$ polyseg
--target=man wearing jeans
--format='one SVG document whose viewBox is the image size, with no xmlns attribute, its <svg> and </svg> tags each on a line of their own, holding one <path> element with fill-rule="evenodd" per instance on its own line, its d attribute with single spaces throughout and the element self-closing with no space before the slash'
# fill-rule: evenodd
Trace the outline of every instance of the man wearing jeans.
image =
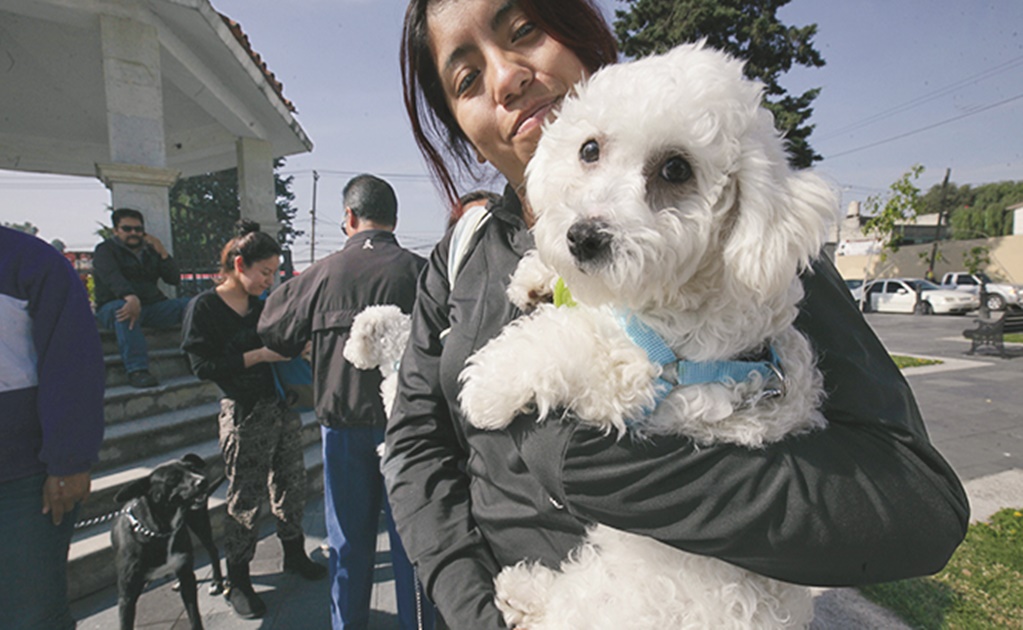
<svg viewBox="0 0 1023 630">
<path fill-rule="evenodd" d="M 360 371 L 341 357 L 354 317 L 369 305 L 393 304 L 409 314 L 415 299 L 417 277 L 426 260 L 400 246 L 393 232 L 397 221 L 397 198 L 389 183 L 372 175 L 359 175 L 347 183 L 343 191 L 344 215 L 343 231 L 349 238 L 341 250 L 319 261 L 269 294 L 257 329 L 267 348 L 288 356 L 296 356 L 311 339 L 316 414 L 321 424 L 325 502 L 324 508 L 328 536 L 332 626 L 334 630 L 364 630 L 368 629 L 378 522 L 382 509 L 387 517 L 400 630 L 433 630 L 435 612 L 419 591 L 414 572 L 395 529 L 385 492 L 376 448 L 382 443 L 386 418 L 379 388 L 382 378 L 379 370 Z"/>
<path fill-rule="evenodd" d="M 135 388 L 153 387 L 158 383 L 149 371 L 147 345 L 141 327 L 168 328 L 180 324 L 189 298 L 168 299 L 157 286 L 157 281 L 161 279 L 169 285 L 179 285 L 180 274 L 176 263 L 159 239 L 145 232 L 143 216 L 137 209 L 121 208 L 114 211 L 111 216 L 115 235 L 96 246 L 93 261 L 97 309 L 96 317 L 102 327 L 114 330 L 129 382 Z"/>
<path fill-rule="evenodd" d="M 7 630 L 62 630 L 75 627 L 68 606 L 67 581 L 67 556 L 78 504 L 90 494 L 90 467 L 97 461 L 104 428 L 104 369 L 101 346 L 84 285 L 66 259 L 52 247 L 36 237 L 0 227 L 0 410 L 0 552 L 0 566 L 5 575 L 0 592 L 0 628 Z"/>
</svg>

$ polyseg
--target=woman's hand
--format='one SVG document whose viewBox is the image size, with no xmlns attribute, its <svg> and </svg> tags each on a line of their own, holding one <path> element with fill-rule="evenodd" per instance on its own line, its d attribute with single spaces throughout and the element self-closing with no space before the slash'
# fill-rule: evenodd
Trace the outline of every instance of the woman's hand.
<svg viewBox="0 0 1023 630">
<path fill-rule="evenodd" d="M 47 476 L 43 488 L 43 514 L 51 514 L 53 525 L 60 525 L 65 514 L 71 511 L 76 503 L 83 502 L 90 494 L 91 483 L 89 471 L 65 476 Z"/>
<path fill-rule="evenodd" d="M 265 346 L 260 348 L 248 351 L 243 354 L 244 367 L 248 368 L 261 363 L 271 363 L 291 360 L 290 358 L 271 350 Z"/>
</svg>

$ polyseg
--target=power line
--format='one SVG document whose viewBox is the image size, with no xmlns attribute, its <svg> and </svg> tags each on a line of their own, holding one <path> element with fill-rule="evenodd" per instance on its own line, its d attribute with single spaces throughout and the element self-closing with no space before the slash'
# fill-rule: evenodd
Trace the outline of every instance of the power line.
<svg viewBox="0 0 1023 630">
<path fill-rule="evenodd" d="M 862 146 L 826 156 L 827 159 L 832 159 L 871 148 L 891 142 L 926 131 L 969 117 L 1023 98 L 1023 93 L 1013 97 L 985 106 L 980 107 L 960 115 L 923 127 Z"/>
<path fill-rule="evenodd" d="M 847 125 L 817 138 L 817 141 L 822 141 L 865 126 L 903 112 L 956 91 L 968 85 L 974 84 L 1023 64 L 1023 56 L 1020 56 L 951 84 L 920 96 L 904 103 L 885 110 L 856 122 Z"/>
</svg>

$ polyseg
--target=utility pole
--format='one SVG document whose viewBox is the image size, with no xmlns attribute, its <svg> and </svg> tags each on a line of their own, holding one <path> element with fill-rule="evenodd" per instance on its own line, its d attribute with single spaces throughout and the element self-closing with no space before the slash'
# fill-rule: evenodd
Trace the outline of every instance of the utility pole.
<svg viewBox="0 0 1023 630">
<path fill-rule="evenodd" d="M 311 216 L 311 231 L 310 264 L 315 263 L 315 249 L 316 227 L 316 209 L 317 187 L 319 176 L 317 171 L 313 170 L 312 208 L 310 212 Z"/>
<path fill-rule="evenodd" d="M 946 204 L 948 183 L 950 176 L 950 168 L 947 168 L 942 185 L 935 235 L 935 239 L 932 244 L 927 273 L 927 279 L 933 281 L 935 277 L 934 272 L 934 268 L 938 246 L 938 241 L 941 237 Z"/>
</svg>

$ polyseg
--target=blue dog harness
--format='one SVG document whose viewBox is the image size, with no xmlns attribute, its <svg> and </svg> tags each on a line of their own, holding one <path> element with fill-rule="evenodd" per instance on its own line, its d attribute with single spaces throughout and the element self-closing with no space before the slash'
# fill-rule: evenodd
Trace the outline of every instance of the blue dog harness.
<svg viewBox="0 0 1023 630">
<path fill-rule="evenodd" d="M 679 359 L 659 335 L 632 313 L 625 311 L 619 311 L 615 314 L 619 324 L 630 339 L 646 353 L 650 361 L 662 366 L 662 371 L 656 382 L 654 408 L 675 388 L 708 383 L 734 384 L 747 380 L 755 373 L 761 374 L 765 382 L 776 382 L 777 386 L 765 389 L 749 404 L 754 404 L 761 399 L 778 397 L 784 394 L 784 378 L 778 357 L 773 347 L 768 346 L 766 360 L 739 360 L 698 362 Z M 648 409 L 648 414 L 654 409 Z"/>
</svg>

